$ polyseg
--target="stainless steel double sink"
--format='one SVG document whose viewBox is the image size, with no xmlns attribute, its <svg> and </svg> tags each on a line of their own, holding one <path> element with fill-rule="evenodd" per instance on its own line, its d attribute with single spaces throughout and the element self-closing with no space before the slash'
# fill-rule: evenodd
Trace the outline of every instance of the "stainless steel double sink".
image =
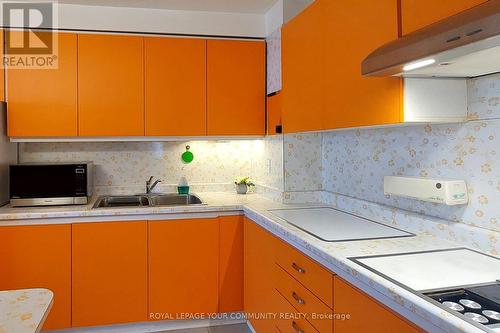
<svg viewBox="0 0 500 333">
<path fill-rule="evenodd" d="M 182 195 L 174 193 L 167 194 L 147 194 L 141 195 L 119 196 L 103 196 L 99 197 L 93 207 L 93 209 L 105 208 L 136 207 L 150 207 L 173 206 L 179 206 L 202 205 L 204 204 L 198 196 L 190 194 L 186 195 Z"/>
</svg>

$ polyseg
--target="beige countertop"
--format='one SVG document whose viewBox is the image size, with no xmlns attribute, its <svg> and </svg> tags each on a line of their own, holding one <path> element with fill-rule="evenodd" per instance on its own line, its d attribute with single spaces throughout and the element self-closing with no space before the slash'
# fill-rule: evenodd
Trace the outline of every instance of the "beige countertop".
<svg viewBox="0 0 500 333">
<path fill-rule="evenodd" d="M 44 289 L 24 289 L 20 290 L 0 291 L 0 333 L 35 333 L 40 331 L 52 305 L 54 295 L 50 290 Z"/>
</svg>

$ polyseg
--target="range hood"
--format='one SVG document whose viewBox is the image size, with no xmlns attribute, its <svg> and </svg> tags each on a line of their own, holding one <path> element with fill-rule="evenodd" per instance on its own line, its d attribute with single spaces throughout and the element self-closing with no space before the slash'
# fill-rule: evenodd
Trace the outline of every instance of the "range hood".
<svg viewBox="0 0 500 333">
<path fill-rule="evenodd" d="M 362 75 L 367 76 L 435 77 L 456 78 L 470 78 L 500 72 L 500 0 L 491 0 L 391 42 L 374 51 L 362 62 Z"/>
</svg>

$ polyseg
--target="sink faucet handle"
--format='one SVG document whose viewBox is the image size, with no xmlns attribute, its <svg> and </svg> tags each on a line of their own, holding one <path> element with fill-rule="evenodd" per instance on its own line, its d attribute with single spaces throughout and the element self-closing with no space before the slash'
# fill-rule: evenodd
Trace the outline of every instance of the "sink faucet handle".
<svg viewBox="0 0 500 333">
<path fill-rule="evenodd" d="M 150 176 L 149 180 L 146 182 L 149 184 L 151 184 L 152 180 L 153 182 L 154 177 L 152 176 Z"/>
</svg>

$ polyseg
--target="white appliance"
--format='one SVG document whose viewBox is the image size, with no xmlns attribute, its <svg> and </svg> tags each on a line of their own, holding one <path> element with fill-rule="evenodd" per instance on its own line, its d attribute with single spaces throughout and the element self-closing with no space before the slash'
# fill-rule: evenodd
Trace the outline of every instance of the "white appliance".
<svg viewBox="0 0 500 333">
<path fill-rule="evenodd" d="M 456 180 L 432 179 L 413 177 L 406 177 L 386 176 L 384 179 L 384 193 L 387 195 L 392 195 L 406 197 L 424 201 L 449 205 L 461 205 L 468 204 L 469 199 L 467 189 L 466 182 L 462 180 Z"/>
<path fill-rule="evenodd" d="M 315 237 L 328 242 L 335 242 L 377 239 L 404 237 L 411 237 L 415 235 L 380 223 L 379 223 L 331 208 L 319 208 L 305 208 L 269 210 L 272 214 L 284 220 L 290 224 Z"/>
<path fill-rule="evenodd" d="M 6 104 L 5 102 L 0 102 L 0 206 L 4 205 L 9 202 L 9 165 L 16 164 L 18 159 L 17 154 L 17 143 L 11 143 L 7 137 Z"/>
<path fill-rule="evenodd" d="M 499 278 L 500 266 L 500 259 L 465 248 L 451 249 L 406 253 L 402 253 L 387 255 L 378 255 L 353 258 L 352 260 L 395 281 L 414 290 L 419 291 L 455 287 L 459 286 L 493 282 Z"/>
</svg>

